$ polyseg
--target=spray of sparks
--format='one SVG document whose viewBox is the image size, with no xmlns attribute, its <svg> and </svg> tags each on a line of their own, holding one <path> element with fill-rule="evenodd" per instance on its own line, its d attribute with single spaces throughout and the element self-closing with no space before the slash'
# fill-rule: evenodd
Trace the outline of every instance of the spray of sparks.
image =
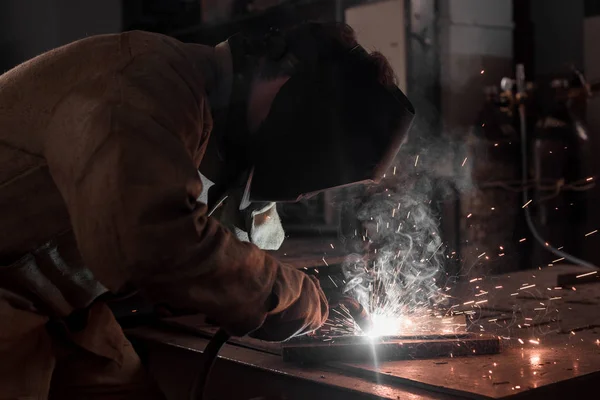
<svg viewBox="0 0 600 400">
<path fill-rule="evenodd" d="M 418 322 L 430 318 L 440 304 L 444 303 L 446 298 L 437 285 L 443 265 L 443 246 L 438 229 L 438 221 L 433 215 L 430 209 L 430 200 L 423 190 L 406 191 L 404 185 L 396 179 L 395 188 L 388 188 L 372 195 L 370 199 L 358 212 L 358 218 L 362 223 L 364 231 L 358 235 L 369 247 L 369 257 L 355 256 L 349 257 L 344 266 L 345 284 L 344 291 L 357 299 L 370 313 L 372 320 L 372 331 L 363 333 L 373 336 L 392 336 L 418 332 L 420 327 L 426 328 L 428 324 Z M 340 328 L 351 328 L 347 333 L 355 333 L 358 328 L 338 321 Z"/>
<path fill-rule="evenodd" d="M 357 299 L 372 315 L 372 329 L 364 333 L 354 321 L 345 305 L 333 310 L 324 330 L 326 341 L 343 335 L 396 336 L 458 333 L 459 329 L 449 326 L 447 330 L 428 331 L 432 325 L 438 330 L 440 325 L 432 324 L 433 318 L 451 315 L 467 315 L 470 332 L 490 333 L 517 346 L 539 347 L 547 334 L 561 331 L 558 307 L 563 301 L 564 292 L 576 293 L 576 287 L 540 287 L 534 273 L 526 282 L 509 281 L 504 285 L 495 284 L 493 277 L 473 277 L 476 267 L 463 265 L 460 279 L 466 284 L 458 299 L 449 295 L 454 288 L 444 271 L 444 258 L 453 256 L 456 252 L 446 254 L 438 229 L 438 220 L 431 208 L 431 188 L 427 178 L 404 177 L 406 171 L 423 171 L 418 155 L 393 171 L 383 184 L 356 213 L 363 226 L 354 234 L 368 249 L 368 256 L 356 255 L 347 258 L 343 268 L 344 280 L 339 287 L 347 294 Z M 499 260 L 528 239 L 524 237 L 515 240 L 514 246 L 509 243 L 496 243 L 475 253 L 476 265 Z M 499 307 L 495 298 L 511 299 L 512 309 Z M 598 275 L 597 270 L 578 274 L 575 279 L 589 279 Z M 536 205 L 531 199 L 520 206 L 526 208 Z M 595 235 L 599 230 L 593 230 L 581 236 L 588 238 Z M 565 260 L 559 258 L 553 260 L 548 267 Z M 477 218 L 477 214 L 467 213 L 466 219 Z M 466 157 L 460 163 L 461 169 L 468 162 Z M 530 306 L 526 304 L 536 300 L 539 304 Z"/>
</svg>

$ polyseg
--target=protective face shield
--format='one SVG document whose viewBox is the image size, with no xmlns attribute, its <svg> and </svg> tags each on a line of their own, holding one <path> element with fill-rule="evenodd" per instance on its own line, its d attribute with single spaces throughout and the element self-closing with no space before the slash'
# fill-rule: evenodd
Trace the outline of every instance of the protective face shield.
<svg viewBox="0 0 600 400">
<path fill-rule="evenodd" d="M 409 101 L 399 89 L 389 90 L 376 83 L 364 83 L 351 71 L 338 64 L 320 68 L 318 74 L 293 76 L 281 89 L 273 102 L 269 115 L 260 130 L 253 138 L 249 158 L 253 168 L 246 195 L 248 201 L 295 201 L 327 189 L 363 182 L 378 182 L 391 164 L 405 138 L 414 117 L 414 111 Z"/>
<path fill-rule="evenodd" d="M 414 117 L 414 108 L 399 88 L 382 86 L 373 76 L 372 64 L 352 62 L 358 57 L 368 57 L 368 53 L 360 46 L 333 56 L 316 51 L 319 45 L 311 31 L 316 25 L 310 25 L 289 44 L 290 52 L 309 66 L 298 71 L 283 85 L 273 102 L 269 113 L 259 131 L 251 135 L 249 140 L 238 146 L 236 159 L 242 159 L 251 172 L 243 197 L 243 204 L 254 202 L 283 202 L 296 201 L 328 189 L 364 182 L 378 182 L 391 164 L 405 139 Z M 236 52 L 246 52 L 243 42 L 229 39 L 236 70 Z M 234 139 L 228 142 L 231 148 L 241 141 Z M 244 94 L 244 85 L 238 85 L 238 93 Z M 243 114 L 233 112 L 239 122 Z"/>
</svg>

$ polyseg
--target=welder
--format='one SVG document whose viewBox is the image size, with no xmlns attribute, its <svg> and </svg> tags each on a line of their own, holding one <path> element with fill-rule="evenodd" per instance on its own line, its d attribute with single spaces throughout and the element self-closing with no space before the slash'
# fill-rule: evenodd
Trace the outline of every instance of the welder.
<svg viewBox="0 0 600 400">
<path fill-rule="evenodd" d="M 356 41 L 352 30 L 345 25 L 306 23 L 284 31 L 273 30 L 261 35 L 237 35 L 215 47 L 185 44 L 167 36 L 139 31 L 90 37 L 47 52 L 0 75 L 0 319 L 0 398 L 163 398 L 145 374 L 140 361 L 105 302 L 111 296 L 137 291 L 155 305 L 177 314 L 204 313 L 230 334 L 279 341 L 317 329 L 328 316 L 328 304 L 317 280 L 276 260 L 258 247 L 277 248 L 283 239 L 274 203 L 302 199 L 329 188 L 381 179 L 406 136 L 415 111 L 395 84 L 390 67 L 381 55 L 365 51 Z M 208 216 L 220 206 L 237 214 L 231 218 Z"/>
</svg>

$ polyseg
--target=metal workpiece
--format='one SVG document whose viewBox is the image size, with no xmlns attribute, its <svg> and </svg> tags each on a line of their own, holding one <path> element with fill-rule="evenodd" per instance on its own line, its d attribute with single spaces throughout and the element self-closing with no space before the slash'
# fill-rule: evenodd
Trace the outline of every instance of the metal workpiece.
<svg viewBox="0 0 600 400">
<path fill-rule="evenodd" d="M 284 361 L 288 361 L 312 363 L 325 363 L 333 361 L 358 361 L 376 363 L 383 361 L 404 360 L 444 357 L 455 357 L 488 354 L 497 354 L 500 350 L 500 339 L 493 335 L 463 334 L 461 335 L 447 335 L 423 337 L 384 337 L 352 336 L 333 338 L 326 341 L 319 341 L 291 342 L 283 345 L 282 352 Z"/>
</svg>

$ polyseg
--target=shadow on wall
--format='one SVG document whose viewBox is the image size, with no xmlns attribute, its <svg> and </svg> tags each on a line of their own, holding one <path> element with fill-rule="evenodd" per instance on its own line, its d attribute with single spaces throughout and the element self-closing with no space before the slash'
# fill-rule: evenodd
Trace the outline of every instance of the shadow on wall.
<svg viewBox="0 0 600 400">
<path fill-rule="evenodd" d="M 122 0 L 84 1 L 56 0 L 39 1 L 35 0 L 1 0 L 0 5 L 0 71 L 3 72 L 19 64 L 44 52 L 87 36 L 108 33 L 120 32 L 122 28 Z"/>
</svg>

